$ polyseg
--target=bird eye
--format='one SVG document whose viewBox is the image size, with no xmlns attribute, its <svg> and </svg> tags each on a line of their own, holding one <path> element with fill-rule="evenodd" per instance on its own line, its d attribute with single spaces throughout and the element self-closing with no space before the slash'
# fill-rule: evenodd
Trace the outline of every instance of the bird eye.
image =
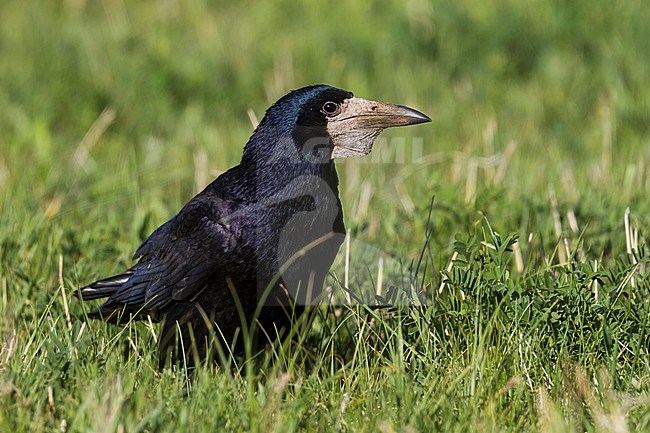
<svg viewBox="0 0 650 433">
<path fill-rule="evenodd" d="M 338 114 L 338 113 L 340 109 L 339 104 L 329 101 L 324 104 L 321 111 L 327 115 L 333 115 Z"/>
</svg>

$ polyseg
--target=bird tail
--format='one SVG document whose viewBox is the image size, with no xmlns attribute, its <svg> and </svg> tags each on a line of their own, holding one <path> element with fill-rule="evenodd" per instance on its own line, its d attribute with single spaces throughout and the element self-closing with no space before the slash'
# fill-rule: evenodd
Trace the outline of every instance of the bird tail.
<svg viewBox="0 0 650 433">
<path fill-rule="evenodd" d="M 95 282 L 80 289 L 81 297 L 84 301 L 109 297 L 115 293 L 130 277 L 133 273 L 133 269 L 129 269 L 124 273 L 112 276 Z"/>
<path fill-rule="evenodd" d="M 88 317 L 92 319 L 97 319 L 117 324 L 125 323 L 133 319 L 141 319 L 148 314 L 140 304 L 126 304 L 120 301 L 113 301 L 109 299 L 101 305 L 88 313 Z M 134 267 L 121 274 L 115 275 L 95 282 L 80 289 L 81 299 L 85 301 L 105 298 L 109 298 L 114 294 L 127 282 L 134 272 Z M 154 321 L 159 321 L 155 315 L 150 318 Z"/>
</svg>

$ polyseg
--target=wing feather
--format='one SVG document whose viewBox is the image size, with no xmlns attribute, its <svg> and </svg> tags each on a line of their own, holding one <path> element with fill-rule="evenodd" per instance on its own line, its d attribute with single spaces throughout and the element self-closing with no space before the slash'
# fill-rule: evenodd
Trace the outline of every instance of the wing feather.
<svg viewBox="0 0 650 433">
<path fill-rule="evenodd" d="M 148 313 L 162 311 L 174 301 L 189 299 L 204 289 L 211 278 L 220 273 L 225 271 L 224 266 L 235 252 L 237 230 L 233 229 L 232 222 L 224 223 L 231 212 L 225 201 L 213 196 L 205 197 L 199 194 L 184 207 L 179 214 L 161 226 L 139 247 L 134 256 L 139 262 L 126 273 L 96 282 L 81 290 L 84 298 L 91 299 L 110 296 L 108 300 L 98 309 L 98 313 L 106 316 L 119 309 Z M 110 290 L 103 287 L 108 284 L 112 284 Z"/>
</svg>

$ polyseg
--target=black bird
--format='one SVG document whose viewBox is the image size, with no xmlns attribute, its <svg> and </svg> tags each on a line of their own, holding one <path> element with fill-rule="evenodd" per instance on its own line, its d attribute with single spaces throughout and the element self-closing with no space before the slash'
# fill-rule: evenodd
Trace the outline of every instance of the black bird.
<svg viewBox="0 0 650 433">
<path fill-rule="evenodd" d="M 80 289 L 83 300 L 109 298 L 89 316 L 116 323 L 148 318 L 164 322 L 159 351 L 161 368 L 169 358 L 193 364 L 195 354 L 205 359 L 211 334 L 220 336 L 222 343 L 231 344 L 241 332 L 242 318 L 249 322 L 255 319 L 266 336 L 277 337 L 308 304 L 317 302 L 326 276 L 345 235 L 341 203 L 338 194 L 338 178 L 333 159 L 365 155 L 370 152 L 375 138 L 384 128 L 430 122 L 426 115 L 404 106 L 356 98 L 350 92 L 324 85 L 315 85 L 292 91 L 271 106 L 244 148 L 242 162 L 220 176 L 186 204 L 179 213 L 154 231 L 135 252 L 136 264 L 121 274 L 100 280 Z"/>
</svg>

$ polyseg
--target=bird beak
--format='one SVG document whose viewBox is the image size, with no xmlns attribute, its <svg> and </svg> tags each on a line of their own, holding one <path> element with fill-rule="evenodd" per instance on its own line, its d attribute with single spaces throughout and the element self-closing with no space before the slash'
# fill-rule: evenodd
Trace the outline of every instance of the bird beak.
<svg viewBox="0 0 650 433">
<path fill-rule="evenodd" d="M 345 101 L 345 106 L 342 106 L 340 114 L 328 121 L 327 131 L 332 141 L 333 146 L 331 158 L 345 158 L 366 155 L 370 152 L 375 138 L 384 128 L 413 125 L 432 121 L 429 117 L 418 111 L 408 107 L 385 102 L 367 100 L 360 98 L 353 97 Z"/>
<path fill-rule="evenodd" d="M 404 126 L 430 122 L 430 118 L 421 112 L 405 106 L 384 102 L 368 100 L 352 97 L 345 109 L 345 119 L 354 118 L 356 127 L 365 129 L 378 130 L 393 127 Z"/>
</svg>

